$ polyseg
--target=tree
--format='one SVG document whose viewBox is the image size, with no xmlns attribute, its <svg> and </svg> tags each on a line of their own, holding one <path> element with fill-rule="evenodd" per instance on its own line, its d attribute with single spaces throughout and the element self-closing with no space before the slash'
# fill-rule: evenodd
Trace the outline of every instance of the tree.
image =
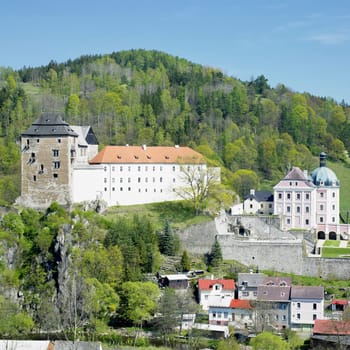
<svg viewBox="0 0 350 350">
<path fill-rule="evenodd" d="M 217 168 L 209 168 L 201 166 L 200 164 L 196 165 L 181 165 L 182 178 L 181 180 L 184 184 L 184 186 L 177 189 L 176 193 L 182 198 L 190 201 L 194 210 L 197 216 L 206 206 L 208 198 L 215 189 L 215 186 L 218 185 L 220 176 Z"/>
<path fill-rule="evenodd" d="M 161 253 L 165 255 L 170 256 L 176 255 L 179 249 L 180 244 L 179 237 L 174 233 L 168 220 L 166 220 L 164 224 L 163 230 L 160 232 L 158 240 L 160 254 Z"/>
<path fill-rule="evenodd" d="M 290 349 L 289 344 L 278 336 L 268 332 L 263 332 L 258 335 L 258 336 L 254 338 L 250 341 L 250 345 L 251 345 L 253 350 L 288 350 Z"/>
<path fill-rule="evenodd" d="M 223 260 L 221 247 L 216 237 L 215 240 L 212 246 L 211 251 L 209 254 L 209 258 L 208 265 L 211 267 L 218 267 L 219 265 L 222 261 Z"/>
<path fill-rule="evenodd" d="M 191 268 L 191 261 L 189 256 L 187 250 L 184 250 L 182 255 L 181 257 L 180 266 L 180 270 L 183 271 L 189 271 Z"/>
</svg>

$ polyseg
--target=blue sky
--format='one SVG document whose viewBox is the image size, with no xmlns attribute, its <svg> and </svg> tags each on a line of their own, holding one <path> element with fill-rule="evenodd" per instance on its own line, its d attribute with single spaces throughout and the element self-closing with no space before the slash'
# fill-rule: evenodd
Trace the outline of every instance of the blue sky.
<svg viewBox="0 0 350 350">
<path fill-rule="evenodd" d="M 272 88 L 281 82 L 294 91 L 306 91 L 318 96 L 332 97 L 339 102 L 343 99 L 350 104 L 350 1 L 346 0 L 151 0 L 62 0 L 58 1 L 36 0 L 6 0 L 1 3 L 0 16 L 0 26 L 1 38 L 0 65 L 17 69 L 27 65 L 32 67 L 48 64 L 50 60 L 61 62 L 87 54 L 101 54 L 137 48 L 158 50 L 187 59 L 193 62 L 218 68 L 228 75 L 244 80 L 264 74 Z"/>
</svg>

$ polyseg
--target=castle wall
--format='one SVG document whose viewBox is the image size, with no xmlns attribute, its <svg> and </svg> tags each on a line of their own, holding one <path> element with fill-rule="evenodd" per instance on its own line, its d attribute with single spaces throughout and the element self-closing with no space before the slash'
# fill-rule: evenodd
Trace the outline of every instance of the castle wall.
<svg viewBox="0 0 350 350">
<path fill-rule="evenodd" d="M 236 260 L 248 266 L 252 266 L 257 267 L 261 270 L 272 270 L 300 275 L 305 275 L 318 277 L 320 276 L 325 279 L 335 278 L 342 279 L 350 279 L 350 259 L 329 259 L 317 257 L 306 256 L 306 246 L 300 235 L 295 236 L 285 231 L 285 236 L 277 237 L 277 231 L 270 231 L 275 233 L 273 235 L 264 229 L 264 221 L 258 225 L 259 218 L 246 216 L 241 222 L 249 223 L 251 229 L 255 238 L 244 237 L 231 232 L 227 232 L 227 223 L 229 219 L 224 220 L 224 217 L 220 217 L 213 221 L 202 224 L 194 225 L 186 229 L 179 232 L 180 240 L 183 248 L 187 249 L 189 253 L 196 254 L 205 254 L 209 252 L 216 238 L 219 242 L 222 250 L 224 260 Z M 271 239 L 266 239 L 267 235 L 270 235 Z M 259 230 L 261 233 L 260 240 L 258 234 Z"/>
</svg>

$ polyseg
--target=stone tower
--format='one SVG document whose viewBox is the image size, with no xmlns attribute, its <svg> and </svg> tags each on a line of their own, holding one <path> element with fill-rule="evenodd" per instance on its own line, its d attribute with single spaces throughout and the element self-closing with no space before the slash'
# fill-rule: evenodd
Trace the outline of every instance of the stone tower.
<svg viewBox="0 0 350 350">
<path fill-rule="evenodd" d="M 71 197 L 73 171 L 74 163 L 76 159 L 78 146 L 78 134 L 63 120 L 59 114 L 47 113 L 43 113 L 21 136 L 21 173 L 22 177 L 21 184 L 21 195 L 17 201 L 19 204 L 34 208 L 47 208 L 54 200 L 62 205 L 70 205 L 72 196 Z"/>
</svg>

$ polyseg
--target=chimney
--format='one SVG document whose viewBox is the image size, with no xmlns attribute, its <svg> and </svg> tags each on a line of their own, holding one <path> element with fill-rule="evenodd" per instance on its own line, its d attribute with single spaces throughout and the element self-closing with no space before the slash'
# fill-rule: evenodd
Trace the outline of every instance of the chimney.
<svg viewBox="0 0 350 350">
<path fill-rule="evenodd" d="M 304 176 L 307 180 L 308 177 L 308 170 L 303 170 Z"/>
<path fill-rule="evenodd" d="M 255 189 L 250 189 L 250 194 L 251 196 L 255 196 Z"/>
</svg>

